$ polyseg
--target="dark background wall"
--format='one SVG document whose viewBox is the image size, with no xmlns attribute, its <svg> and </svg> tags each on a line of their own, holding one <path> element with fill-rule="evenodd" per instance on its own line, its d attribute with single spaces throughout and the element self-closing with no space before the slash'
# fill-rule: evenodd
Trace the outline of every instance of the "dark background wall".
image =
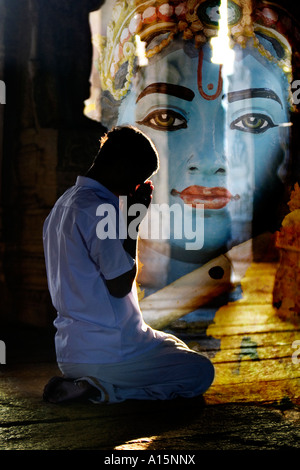
<svg viewBox="0 0 300 470">
<path fill-rule="evenodd" d="M 76 175 L 86 170 L 97 150 L 100 137 L 104 130 L 101 125 L 83 117 L 84 100 L 89 96 L 89 76 L 91 68 L 91 43 L 88 13 L 100 7 L 102 0 L 0 0 L 0 78 L 6 84 L 6 104 L 0 105 L 0 123 L 2 144 L 0 157 L 1 179 L 0 222 L 0 307 L 1 323 L 26 323 L 38 326 L 46 326 L 53 321 L 53 312 L 47 288 L 42 245 L 42 228 L 43 222 L 58 196 L 75 181 Z"/>
</svg>

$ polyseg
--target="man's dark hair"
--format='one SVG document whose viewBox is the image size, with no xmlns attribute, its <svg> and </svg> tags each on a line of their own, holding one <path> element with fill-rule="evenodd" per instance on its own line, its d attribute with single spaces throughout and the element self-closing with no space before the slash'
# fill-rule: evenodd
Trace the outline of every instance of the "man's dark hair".
<svg viewBox="0 0 300 470">
<path fill-rule="evenodd" d="M 135 172 L 148 173 L 150 175 L 157 172 L 159 168 L 159 162 L 158 153 L 152 141 L 140 130 L 132 126 L 116 126 L 101 138 L 101 143 L 99 151 L 94 161 L 94 165 L 95 169 L 110 166 L 114 166 L 123 168 L 125 166 Z"/>
</svg>

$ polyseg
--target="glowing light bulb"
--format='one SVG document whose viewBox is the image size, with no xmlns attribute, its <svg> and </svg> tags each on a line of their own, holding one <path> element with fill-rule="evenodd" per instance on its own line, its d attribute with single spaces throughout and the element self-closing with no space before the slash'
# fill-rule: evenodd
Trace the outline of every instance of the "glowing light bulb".
<svg viewBox="0 0 300 470">
<path fill-rule="evenodd" d="M 233 73 L 235 55 L 234 51 L 230 47 L 229 42 L 228 15 L 228 11 L 227 0 L 221 0 L 219 11 L 220 15 L 219 28 L 218 36 L 211 39 L 213 54 L 211 60 L 212 63 L 219 64 L 223 64 L 225 69 L 226 69 L 225 73 L 229 75 Z"/>
<path fill-rule="evenodd" d="M 142 41 L 141 40 L 139 35 L 137 35 L 135 36 L 136 46 L 136 54 L 138 58 L 139 67 L 140 66 L 147 66 L 148 64 L 148 60 L 146 56 L 146 48 L 145 50 L 146 43 Z"/>
</svg>

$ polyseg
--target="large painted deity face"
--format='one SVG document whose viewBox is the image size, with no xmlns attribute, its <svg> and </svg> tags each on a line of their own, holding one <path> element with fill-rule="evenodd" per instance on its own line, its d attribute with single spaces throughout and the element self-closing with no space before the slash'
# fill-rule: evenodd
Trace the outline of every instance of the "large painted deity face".
<svg viewBox="0 0 300 470">
<path fill-rule="evenodd" d="M 183 237 L 176 239 L 171 225 L 171 256 L 176 259 L 194 263 L 202 263 L 215 256 L 235 239 L 242 241 L 248 237 L 253 214 L 270 194 L 278 189 L 278 170 L 285 157 L 288 130 L 284 126 L 288 121 L 286 97 L 286 83 L 280 70 L 264 61 L 259 61 L 258 53 L 249 49 L 236 52 L 236 70 L 228 79 L 225 90 L 220 67 L 211 63 L 211 45 L 205 45 L 200 52 L 192 48 L 188 52 L 174 43 L 170 52 L 142 69 L 135 79 L 133 89 L 122 102 L 117 124 L 133 124 L 140 128 L 152 138 L 159 152 L 161 163 L 161 170 L 154 178 L 156 188 L 153 203 L 186 204 L 193 207 L 186 209 L 186 217 L 193 219 L 190 223 L 185 219 L 188 226 L 196 226 L 196 217 L 204 217 L 204 244 L 199 250 L 186 248 L 187 240 L 184 236 L 185 231 L 183 226 Z M 195 206 L 204 203 L 204 213 Z M 183 219 L 178 217 L 177 223 L 182 225 Z"/>
<path fill-rule="evenodd" d="M 267 36 L 264 29 L 258 33 L 260 42 L 257 48 L 257 34 L 243 41 L 237 40 L 234 47 L 235 57 L 234 67 L 230 74 L 225 75 L 225 68 L 212 62 L 212 47 L 208 38 L 199 45 L 199 38 L 176 35 L 157 53 L 149 55 L 148 64 L 133 71 L 133 62 L 127 72 L 127 77 L 131 74 L 131 80 L 120 94 L 117 124 L 133 124 L 150 136 L 158 150 L 160 158 L 160 171 L 153 178 L 155 189 L 151 212 L 140 228 L 142 240 L 140 254 L 147 271 L 147 258 L 156 259 L 157 267 L 151 282 L 160 287 L 205 263 L 233 245 L 249 239 L 253 234 L 253 221 L 258 220 L 257 231 L 269 228 L 265 223 L 276 208 L 276 196 L 281 185 L 280 173 L 287 159 L 289 128 L 288 77 L 281 62 L 285 53 L 283 45 L 276 35 Z M 199 5 L 213 23 L 218 13 L 218 1 L 163 2 L 158 0 L 150 9 L 138 10 L 130 24 L 123 32 L 124 39 L 140 20 L 146 17 L 148 25 L 153 21 L 153 28 L 170 18 L 159 16 L 159 11 L 166 14 L 193 5 L 196 13 L 200 15 Z M 157 214 L 165 202 L 169 207 L 175 205 L 182 207 L 170 224 L 167 240 L 163 237 L 164 226 L 157 240 L 149 240 L 149 223 L 155 224 L 161 220 Z M 155 51 L 169 36 L 163 31 L 151 37 L 144 36 L 149 51 Z M 242 0 L 230 3 L 235 15 L 237 3 L 243 5 L 244 23 L 249 25 L 249 2 Z M 276 19 L 273 12 L 266 11 L 270 21 Z M 120 45 L 113 50 L 116 57 L 120 54 Z M 109 63 L 112 74 L 117 65 Z M 156 13 L 156 19 L 144 15 Z M 202 236 L 195 237 L 197 230 Z M 191 230 L 196 239 L 191 239 Z M 140 1 L 136 4 L 150 3 Z"/>
</svg>

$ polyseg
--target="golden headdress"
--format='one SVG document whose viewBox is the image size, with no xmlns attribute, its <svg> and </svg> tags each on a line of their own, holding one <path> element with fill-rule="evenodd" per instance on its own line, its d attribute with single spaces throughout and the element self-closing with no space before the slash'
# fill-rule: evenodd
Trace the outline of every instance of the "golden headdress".
<svg viewBox="0 0 300 470">
<path fill-rule="evenodd" d="M 134 65 L 137 54 L 137 38 L 145 44 L 145 56 L 149 59 L 168 46 L 175 37 L 180 37 L 186 41 L 193 40 L 196 47 L 201 47 L 211 38 L 217 36 L 220 16 L 219 12 L 220 0 L 117 0 L 112 10 L 111 20 L 108 25 L 106 36 L 97 35 L 93 37 L 93 41 L 99 52 L 99 70 L 102 88 L 109 91 L 115 100 L 120 100 L 128 92 L 134 71 Z M 272 3 L 263 1 L 258 3 L 253 0 L 228 0 L 228 23 L 229 35 L 232 45 L 237 44 L 245 47 L 250 38 L 261 54 L 274 62 L 272 54 L 264 47 L 263 42 L 258 38 L 263 36 L 273 39 L 279 46 L 282 52 L 274 61 L 287 75 L 291 74 L 291 47 L 286 37 L 292 28 L 292 23 L 287 12 L 283 15 L 278 11 L 278 7 Z M 117 78 L 118 70 L 126 63 L 126 78 L 120 87 Z M 160 36 L 160 42 L 151 48 L 151 40 Z"/>
</svg>

